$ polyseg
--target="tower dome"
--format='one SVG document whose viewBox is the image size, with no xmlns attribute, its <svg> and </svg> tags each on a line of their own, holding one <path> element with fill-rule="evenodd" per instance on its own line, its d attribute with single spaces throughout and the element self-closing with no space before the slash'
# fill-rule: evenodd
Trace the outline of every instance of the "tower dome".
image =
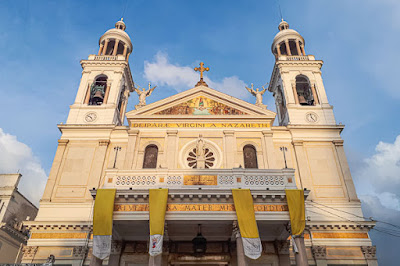
<svg viewBox="0 0 400 266">
<path fill-rule="evenodd" d="M 277 58 L 282 55 L 290 55 L 288 56 L 295 55 L 299 56 L 301 55 L 305 55 L 304 45 L 305 43 L 303 37 L 296 31 L 292 29 L 289 29 L 289 24 L 282 19 L 278 27 L 279 31 L 274 38 L 271 48 L 272 52 L 275 56 Z"/>
<path fill-rule="evenodd" d="M 99 49 L 98 55 L 112 55 L 114 56 L 119 55 L 123 55 L 127 61 L 132 51 L 132 44 L 129 35 L 125 32 L 126 26 L 124 22 L 122 17 L 121 20 L 115 23 L 115 28 L 107 30 L 100 38 L 99 43 L 100 48 Z"/>
</svg>

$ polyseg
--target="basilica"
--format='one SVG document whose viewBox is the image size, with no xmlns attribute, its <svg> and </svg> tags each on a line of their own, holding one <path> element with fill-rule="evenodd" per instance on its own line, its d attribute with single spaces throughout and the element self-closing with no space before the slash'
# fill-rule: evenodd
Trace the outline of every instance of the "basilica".
<svg viewBox="0 0 400 266">
<path fill-rule="evenodd" d="M 30 237 L 23 251 L 22 263 L 44 263 L 50 258 L 57 265 L 122 265 L 268 265 L 273 266 L 306 265 L 330 266 L 337 265 L 378 265 L 369 234 L 375 223 L 364 219 L 345 154 L 341 135 L 344 125 L 337 123 L 324 86 L 321 69 L 324 63 L 306 52 L 304 38 L 285 21 L 281 21 L 271 46 L 271 51 L 275 61 L 268 85 L 260 88 L 254 86 L 244 87 L 255 97 L 253 104 L 210 88 L 202 76 L 210 70 L 206 61 L 195 68 L 200 78 L 193 88 L 148 105 L 145 100 L 158 90 L 150 84 L 143 89 L 135 83 L 129 65 L 129 58 L 134 50 L 124 22 L 120 20 L 100 37 L 98 52 L 81 61 L 82 75 L 75 100 L 70 107 L 67 121 L 58 125 L 61 135 L 36 219 L 25 223 L 30 231 Z M 275 98 L 276 112 L 267 109 L 262 99 L 268 93 Z M 138 97 L 139 101 L 134 110 L 126 111 L 129 97 Z"/>
</svg>

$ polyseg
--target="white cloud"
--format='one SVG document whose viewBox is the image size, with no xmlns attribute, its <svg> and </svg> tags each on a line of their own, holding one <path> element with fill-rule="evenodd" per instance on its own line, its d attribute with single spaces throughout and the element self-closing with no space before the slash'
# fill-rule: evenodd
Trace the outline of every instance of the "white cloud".
<svg viewBox="0 0 400 266">
<path fill-rule="evenodd" d="M 359 186 L 359 193 L 362 195 L 369 195 L 377 197 L 382 205 L 390 209 L 400 211 L 400 134 L 393 143 L 379 142 L 376 148 L 376 153 L 369 158 L 365 159 L 364 164 L 355 174 L 355 178 Z"/>
<path fill-rule="evenodd" d="M 6 133 L 0 128 L 0 173 L 15 173 L 19 170 L 22 175 L 18 190 L 30 200 L 37 205 L 43 193 L 47 178 L 47 176 L 43 168 L 40 163 L 39 159 L 35 157 L 30 147 L 23 143 L 17 140 L 17 137 Z"/>
<path fill-rule="evenodd" d="M 169 86 L 180 92 L 187 89 L 193 88 L 199 79 L 199 74 L 194 71 L 193 67 L 189 66 L 180 66 L 169 62 L 167 54 L 160 52 L 155 55 L 153 62 L 145 61 L 144 68 L 144 77 L 148 80 L 158 85 L 164 85 Z M 245 89 L 246 83 L 238 78 L 237 76 L 225 77 L 219 81 L 212 80 L 205 76 L 204 78 L 209 87 L 220 91 L 239 98 L 248 97 L 247 92 Z"/>
</svg>

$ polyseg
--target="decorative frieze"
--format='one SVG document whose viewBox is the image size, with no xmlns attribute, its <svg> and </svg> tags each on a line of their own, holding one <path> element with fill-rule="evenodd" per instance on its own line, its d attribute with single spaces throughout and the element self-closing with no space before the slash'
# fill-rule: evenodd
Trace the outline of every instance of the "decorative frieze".
<svg viewBox="0 0 400 266">
<path fill-rule="evenodd" d="M 374 259 L 376 259 L 376 246 L 362 246 L 361 248 L 362 252 L 364 255 L 365 259 L 369 260 Z"/>
<path fill-rule="evenodd" d="M 84 246 L 75 246 L 74 248 L 73 246 L 73 251 L 72 255 L 74 258 L 78 258 L 80 259 L 85 257 L 88 251 L 88 247 Z"/>
<path fill-rule="evenodd" d="M 22 251 L 23 253 L 23 260 L 32 260 L 36 254 L 38 249 L 38 247 L 36 246 L 25 246 Z"/>
<path fill-rule="evenodd" d="M 326 258 L 326 246 L 312 246 L 311 249 L 312 249 L 312 253 L 316 261 L 317 260 L 325 260 Z"/>
</svg>

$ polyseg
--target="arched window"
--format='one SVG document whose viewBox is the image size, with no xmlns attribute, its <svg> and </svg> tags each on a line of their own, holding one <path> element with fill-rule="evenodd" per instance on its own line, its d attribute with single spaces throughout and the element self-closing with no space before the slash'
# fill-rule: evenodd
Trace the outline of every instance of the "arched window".
<svg viewBox="0 0 400 266">
<path fill-rule="evenodd" d="M 309 80 L 304 76 L 300 75 L 296 77 L 296 90 L 298 98 L 299 104 L 302 105 L 314 105 L 314 100 L 310 84 Z"/>
<path fill-rule="evenodd" d="M 156 145 L 148 145 L 145 150 L 143 164 L 143 168 L 151 168 L 153 169 L 157 167 L 158 148 Z"/>
<path fill-rule="evenodd" d="M 89 105 L 99 105 L 103 104 L 105 95 L 107 88 L 107 76 L 103 75 L 98 77 L 97 77 L 95 81 L 92 85 L 90 89 L 90 94 Z"/>
<path fill-rule="evenodd" d="M 243 148 L 244 166 L 246 168 L 258 168 L 257 157 L 257 153 L 255 147 L 252 145 L 247 145 Z"/>
</svg>

